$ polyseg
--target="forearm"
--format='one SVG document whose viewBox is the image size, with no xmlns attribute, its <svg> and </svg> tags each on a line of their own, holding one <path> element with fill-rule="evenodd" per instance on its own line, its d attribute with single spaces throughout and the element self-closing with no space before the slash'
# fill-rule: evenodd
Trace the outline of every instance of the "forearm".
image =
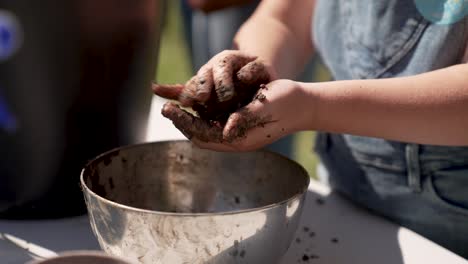
<svg viewBox="0 0 468 264">
<path fill-rule="evenodd" d="M 444 145 L 468 145 L 468 65 L 463 64 L 424 74 L 409 77 L 375 80 L 365 80 L 339 81 L 323 83 L 302 83 L 305 92 L 316 104 L 305 104 L 306 110 L 315 113 L 315 118 L 311 118 L 310 122 L 304 121 L 304 129 L 309 129 L 374 137 L 425 144 Z"/>
<path fill-rule="evenodd" d="M 311 38 L 311 25 L 313 10 L 315 4 L 313 0 L 290 1 L 264 0 L 257 9 L 253 16 L 243 25 L 235 37 L 234 44 L 238 49 L 256 55 L 272 68 L 277 78 L 288 78 L 292 79 L 299 74 L 305 64 L 309 59 L 313 52 L 313 48 Z"/>
</svg>

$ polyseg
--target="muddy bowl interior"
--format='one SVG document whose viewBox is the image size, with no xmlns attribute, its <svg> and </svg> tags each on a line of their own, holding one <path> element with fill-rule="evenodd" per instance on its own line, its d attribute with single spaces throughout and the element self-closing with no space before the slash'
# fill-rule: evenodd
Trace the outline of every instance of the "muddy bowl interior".
<svg viewBox="0 0 468 264">
<path fill-rule="evenodd" d="M 300 165 L 277 154 L 265 151 L 242 153 L 222 153 L 196 148 L 188 141 L 170 141 L 135 145 L 113 150 L 98 157 L 86 165 L 81 174 L 81 182 L 93 231 L 103 249 L 113 255 L 126 257 L 141 263 L 277 263 L 289 246 L 296 230 L 309 180 L 307 173 Z"/>
</svg>

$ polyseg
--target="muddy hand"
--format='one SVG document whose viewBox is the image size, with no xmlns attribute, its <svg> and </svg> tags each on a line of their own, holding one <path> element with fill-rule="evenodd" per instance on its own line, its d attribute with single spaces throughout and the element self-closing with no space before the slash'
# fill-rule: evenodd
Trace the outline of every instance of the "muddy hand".
<svg viewBox="0 0 468 264">
<path fill-rule="evenodd" d="M 183 106 L 191 106 L 195 104 L 199 104 L 204 105 L 208 100 L 221 103 L 233 99 L 237 93 L 236 88 L 244 89 L 252 85 L 257 85 L 261 83 L 267 83 L 273 79 L 272 75 L 265 64 L 255 58 L 255 56 L 251 56 L 239 51 L 233 51 L 224 51 L 213 57 L 208 63 L 201 67 L 197 74 L 193 77 L 184 85 L 175 85 L 153 84 L 153 90 L 155 94 L 166 98 L 180 101 Z M 217 95 L 213 99 L 212 95 Z"/>
<path fill-rule="evenodd" d="M 294 106 L 299 102 L 305 98 L 303 90 L 298 87 L 297 83 L 287 80 L 278 80 L 267 85 L 263 85 L 258 92 L 253 101 L 241 109 L 230 115 L 227 121 L 224 125 L 218 122 L 205 121 L 186 112 L 173 103 L 166 104 L 163 109 L 163 115 L 172 120 L 175 126 L 180 130 L 193 142 L 200 147 L 220 151 L 251 151 L 262 147 L 288 134 L 302 129 L 301 124 L 303 120 L 309 118 L 308 113 L 302 113 Z"/>
<path fill-rule="evenodd" d="M 217 123 L 213 123 L 206 121 L 194 116 L 190 113 L 182 109 L 177 105 L 168 101 L 163 107 L 162 111 L 162 115 L 171 120 L 177 129 L 178 129 L 189 139 L 195 138 L 201 141 L 208 142 L 212 142 L 221 143 L 223 140 L 223 127 Z"/>
<path fill-rule="evenodd" d="M 202 142 L 219 143 L 228 142 L 226 143 L 231 143 L 245 136 L 248 131 L 256 127 L 263 127 L 272 121 L 271 117 L 267 116 L 260 117 L 250 112 L 249 108 L 244 108 L 231 115 L 225 127 L 218 122 L 205 121 L 180 108 L 177 104 L 169 102 L 163 106 L 162 115 L 171 120 L 176 127 L 189 139 Z"/>
<path fill-rule="evenodd" d="M 313 113 L 302 112 L 295 106 L 300 105 L 313 103 L 308 100 L 304 93 L 304 91 L 298 83 L 288 80 L 278 80 L 261 87 L 253 101 L 246 106 L 232 114 L 223 128 L 223 142 L 218 142 L 198 140 L 195 136 L 192 140 L 198 147 L 220 151 L 252 151 L 263 147 L 271 143 L 288 134 L 305 129 L 303 125 L 305 120 L 309 120 L 313 115 Z"/>
</svg>

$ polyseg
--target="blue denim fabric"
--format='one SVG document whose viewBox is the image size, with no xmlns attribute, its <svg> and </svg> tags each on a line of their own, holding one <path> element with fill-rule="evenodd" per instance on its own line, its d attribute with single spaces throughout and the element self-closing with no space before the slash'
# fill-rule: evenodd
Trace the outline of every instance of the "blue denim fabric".
<svg viewBox="0 0 468 264">
<path fill-rule="evenodd" d="M 357 136 L 320 133 L 317 138 L 316 149 L 329 174 L 329 182 L 334 188 L 352 200 L 388 218 L 397 223 L 415 231 L 468 259 L 468 147 L 447 147 L 412 144 Z M 438 25 L 427 20 L 420 14 L 413 1 L 405 0 L 320 0 L 314 18 L 314 43 L 336 80 L 384 78 L 413 75 L 453 65 L 461 62 L 468 39 L 468 17 L 449 25 Z"/>
</svg>

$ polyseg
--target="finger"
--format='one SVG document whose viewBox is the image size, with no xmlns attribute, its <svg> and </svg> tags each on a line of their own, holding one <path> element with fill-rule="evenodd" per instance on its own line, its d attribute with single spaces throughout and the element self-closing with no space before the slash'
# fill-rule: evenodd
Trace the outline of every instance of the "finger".
<svg viewBox="0 0 468 264">
<path fill-rule="evenodd" d="M 213 67 L 213 77 L 215 85 L 215 90 L 219 101 L 222 102 L 230 100 L 235 94 L 235 90 L 233 77 L 235 73 L 241 69 L 244 65 L 256 59 L 256 57 L 246 55 L 232 54 L 228 54 L 220 59 Z"/>
<path fill-rule="evenodd" d="M 200 148 L 213 150 L 223 152 L 244 152 L 257 150 L 273 142 L 283 136 L 285 135 L 281 133 L 275 133 L 273 130 L 275 129 L 268 126 L 265 128 L 259 127 L 253 128 L 248 132 L 248 136 L 242 138 L 238 138 L 230 142 L 225 141 L 221 143 L 204 142 L 194 139 L 191 140 L 196 146 Z"/>
<path fill-rule="evenodd" d="M 216 142 L 218 143 L 223 141 L 222 134 L 222 127 L 217 125 L 212 124 L 197 117 L 196 117 L 180 108 L 179 106 L 173 103 L 169 102 L 163 106 L 162 115 L 170 119 L 173 123 L 187 138 L 192 139 L 197 139 L 204 142 Z"/>
<path fill-rule="evenodd" d="M 237 76 L 238 80 L 245 84 L 250 85 L 252 85 L 265 84 L 270 82 L 270 75 L 267 68 L 264 63 L 258 60 L 253 61 L 248 63 L 237 72 Z"/>
<path fill-rule="evenodd" d="M 219 143 L 207 142 L 201 141 L 195 138 L 194 137 L 191 141 L 199 148 L 203 149 L 207 149 L 222 152 L 239 152 L 239 150 L 234 146 L 230 144 L 224 143 Z"/>
<path fill-rule="evenodd" d="M 232 142 L 236 139 L 245 136 L 245 135 L 247 131 L 244 118 L 242 114 L 238 111 L 230 115 L 223 130 L 223 136 L 226 140 L 228 142 Z"/>
<path fill-rule="evenodd" d="M 199 103 L 204 104 L 210 98 L 211 92 L 214 87 L 213 76 L 212 67 L 208 65 L 203 65 L 200 69 L 197 74 L 198 80 L 197 88 L 196 91 L 195 98 Z"/>
<path fill-rule="evenodd" d="M 197 76 L 194 76 L 186 83 L 184 88 L 180 94 L 178 100 L 181 104 L 181 105 L 185 107 L 189 107 L 193 105 L 196 101 L 196 97 L 197 81 L 198 80 Z"/>
<path fill-rule="evenodd" d="M 185 86 L 181 84 L 168 85 L 166 84 L 159 84 L 153 83 L 152 85 L 152 89 L 155 94 L 162 97 L 173 100 L 178 100 L 179 97 L 183 90 Z"/>
<path fill-rule="evenodd" d="M 267 124 L 275 122 L 271 115 L 261 114 L 259 111 L 260 107 L 256 105 L 258 101 L 255 101 L 250 104 L 236 112 L 231 115 L 228 120 L 223 130 L 223 135 L 224 139 L 228 142 L 233 142 L 236 140 L 246 137 L 247 133 L 251 130 L 259 127 L 264 128 Z"/>
</svg>

